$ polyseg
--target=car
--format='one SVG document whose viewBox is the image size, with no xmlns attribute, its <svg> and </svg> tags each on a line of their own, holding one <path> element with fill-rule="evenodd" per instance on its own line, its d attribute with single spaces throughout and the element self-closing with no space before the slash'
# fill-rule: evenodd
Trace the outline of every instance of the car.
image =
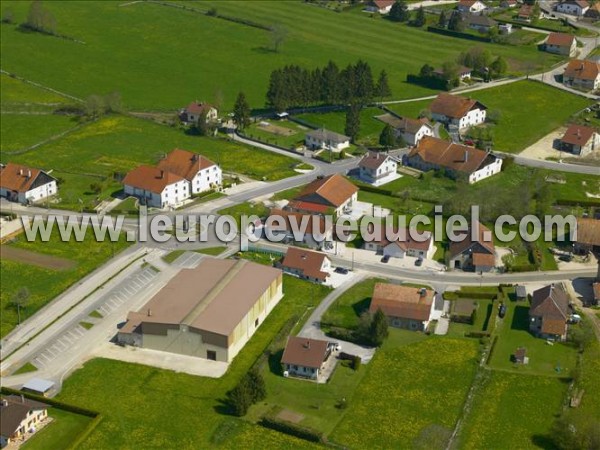
<svg viewBox="0 0 600 450">
<path fill-rule="evenodd" d="M 504 318 L 506 314 L 507 309 L 506 305 L 501 305 L 499 309 L 499 313 L 498 313 L 500 318 Z"/>
<path fill-rule="evenodd" d="M 382 259 L 381 260 L 382 263 L 388 263 L 390 258 L 390 256 L 388 255 L 384 255 Z"/>
<path fill-rule="evenodd" d="M 562 255 L 557 258 L 561 261 L 566 262 L 571 262 L 573 258 L 571 255 Z"/>
<path fill-rule="evenodd" d="M 423 258 L 419 257 L 415 262 L 415 266 L 419 267 L 420 266 L 423 264 Z"/>
<path fill-rule="evenodd" d="M 349 270 L 345 268 L 341 267 L 336 267 L 334 271 L 335 273 L 342 274 L 344 275 L 349 273 Z"/>
</svg>

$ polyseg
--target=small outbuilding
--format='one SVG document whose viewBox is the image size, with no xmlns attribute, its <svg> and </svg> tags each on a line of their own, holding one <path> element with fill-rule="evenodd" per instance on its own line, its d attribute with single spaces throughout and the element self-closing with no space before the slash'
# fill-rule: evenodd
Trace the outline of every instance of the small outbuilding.
<svg viewBox="0 0 600 450">
<path fill-rule="evenodd" d="M 518 364 L 528 364 L 529 360 L 529 358 L 527 355 L 526 349 L 522 347 L 518 347 L 513 355 L 513 362 L 517 363 Z"/>
<path fill-rule="evenodd" d="M 55 386 L 54 382 L 49 380 L 38 378 L 33 378 L 27 382 L 22 386 L 21 391 L 25 392 L 29 392 L 38 395 L 48 397 L 53 391 Z"/>
</svg>

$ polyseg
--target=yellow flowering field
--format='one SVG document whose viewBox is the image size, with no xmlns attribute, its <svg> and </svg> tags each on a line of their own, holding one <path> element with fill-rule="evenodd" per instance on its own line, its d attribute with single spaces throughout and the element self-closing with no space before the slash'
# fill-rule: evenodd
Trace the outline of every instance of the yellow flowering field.
<svg viewBox="0 0 600 450">
<path fill-rule="evenodd" d="M 386 346 L 378 352 L 368 367 L 369 371 L 356 391 L 346 414 L 331 436 L 331 440 L 352 448 L 411 448 L 436 430 L 443 436 L 449 435 L 453 429 L 464 402 L 476 369 L 477 342 L 462 339 L 430 338 L 423 341 L 399 348 L 390 348 Z"/>
</svg>

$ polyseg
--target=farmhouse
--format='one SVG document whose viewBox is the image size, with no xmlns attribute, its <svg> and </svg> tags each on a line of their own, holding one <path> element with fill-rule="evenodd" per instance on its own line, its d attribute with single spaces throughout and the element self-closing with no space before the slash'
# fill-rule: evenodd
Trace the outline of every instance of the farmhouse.
<svg viewBox="0 0 600 450">
<path fill-rule="evenodd" d="M 568 14 L 578 16 L 582 16 L 589 10 L 590 4 L 585 0 L 564 0 L 555 6 L 555 10 L 560 13 Z"/>
<path fill-rule="evenodd" d="M 346 211 L 351 209 L 353 203 L 357 201 L 358 191 L 357 187 L 342 176 L 338 174 L 334 174 L 326 177 L 319 177 L 304 188 L 288 205 L 287 209 L 297 212 L 323 214 L 323 212 L 328 210 L 338 215 L 342 214 Z"/>
<path fill-rule="evenodd" d="M 523 21 L 527 22 L 531 22 L 534 19 L 538 19 L 534 15 L 535 10 L 533 5 L 525 4 L 520 7 L 520 8 L 517 15 L 517 19 Z"/>
<path fill-rule="evenodd" d="M 318 150 L 322 149 L 329 150 L 333 152 L 338 152 L 350 146 L 350 137 L 322 128 L 308 132 L 305 137 L 305 143 L 306 147 L 312 150 Z"/>
<path fill-rule="evenodd" d="M 243 260 L 211 259 L 204 259 L 196 269 L 183 269 L 138 311 L 129 313 L 126 324 L 118 331 L 118 341 L 125 344 L 230 363 L 282 298 L 282 272 L 277 269 Z"/>
<path fill-rule="evenodd" d="M 179 149 L 174 149 L 159 162 L 157 166 L 160 169 L 172 173 L 181 177 L 188 181 L 189 185 L 189 193 L 195 194 L 215 188 L 222 184 L 222 171 L 215 163 L 196 153 Z"/>
<path fill-rule="evenodd" d="M 577 232 L 574 247 L 575 252 L 582 254 L 585 254 L 589 252 L 595 252 L 600 250 L 600 220 L 592 218 L 577 218 Z"/>
<path fill-rule="evenodd" d="M 330 275 L 331 266 L 331 262 L 325 254 L 296 247 L 288 247 L 287 251 L 280 264 L 281 269 L 285 272 L 316 283 L 324 283 Z"/>
<path fill-rule="evenodd" d="M 382 224 L 378 233 L 373 233 L 373 237 L 369 236 L 364 236 L 364 241 L 363 248 L 366 250 L 371 250 L 383 255 L 392 257 L 401 258 L 405 256 L 419 257 L 425 259 L 431 259 L 435 252 L 435 248 L 431 233 L 426 231 L 420 232 L 421 237 L 416 240 L 411 237 L 408 229 L 396 230 L 389 229 L 387 234 L 384 228 L 386 226 Z"/>
<path fill-rule="evenodd" d="M 482 104 L 476 100 L 453 95 L 446 93 L 440 93 L 430 106 L 431 115 L 434 120 L 462 129 L 477 125 L 485 122 L 487 108 Z"/>
<path fill-rule="evenodd" d="M 218 113 L 217 109 L 210 104 L 196 101 L 191 103 L 185 108 L 182 109 L 179 116 L 182 121 L 189 124 L 197 124 L 200 117 L 205 116 L 206 123 L 215 122 L 218 120 Z"/>
<path fill-rule="evenodd" d="M 334 345 L 322 340 L 298 337 L 289 337 L 281 360 L 284 372 L 284 376 L 292 376 L 317 380 L 326 363 L 332 352 L 333 346 Z"/>
<path fill-rule="evenodd" d="M 2 447 L 20 441 L 27 432 L 35 432 L 38 425 L 47 419 L 47 411 L 48 405 L 44 403 L 28 399 L 22 396 L 12 395 L 4 396 L 0 399 L 0 434 Z"/>
<path fill-rule="evenodd" d="M 476 148 L 454 143 L 433 137 L 424 137 L 417 147 L 411 151 L 405 159 L 407 165 L 424 171 L 444 169 L 449 176 L 456 178 L 460 174 L 467 175 L 469 184 L 473 184 L 501 172 L 502 160 L 489 153 Z"/>
<path fill-rule="evenodd" d="M 474 236 L 471 229 L 463 234 L 464 238 L 459 242 L 451 242 L 449 248 L 449 267 L 454 269 L 471 270 L 478 272 L 487 272 L 491 270 L 495 267 L 495 248 L 491 231 L 481 223 L 477 223 L 477 231 Z"/>
<path fill-rule="evenodd" d="M 439 297 L 434 291 L 424 288 L 409 287 L 384 283 L 377 283 L 374 288 L 370 305 L 369 312 L 374 313 L 380 309 L 387 316 L 390 326 L 417 331 L 425 331 L 431 320 L 439 319 L 441 315 L 440 300 L 434 301 L 434 297 Z"/>
<path fill-rule="evenodd" d="M 160 208 L 176 207 L 191 196 L 189 189 L 189 184 L 187 180 L 181 176 L 152 166 L 144 165 L 134 169 L 127 174 L 123 181 L 125 194 L 139 198 L 141 204 L 149 207 Z"/>
<path fill-rule="evenodd" d="M 592 5 L 589 8 L 584 15 L 587 18 L 596 19 L 600 18 L 600 3 L 597 2 Z"/>
<path fill-rule="evenodd" d="M 397 169 L 397 163 L 395 159 L 388 155 L 378 152 L 368 152 L 361 160 L 359 164 L 359 173 L 360 179 L 368 183 L 380 185 L 385 184 L 386 180 L 389 181 L 396 175 Z"/>
<path fill-rule="evenodd" d="M 549 34 L 544 46 L 545 50 L 548 52 L 571 57 L 575 56 L 577 49 L 577 42 L 574 36 L 570 34 L 554 32 Z"/>
<path fill-rule="evenodd" d="M 580 156 L 587 156 L 592 152 L 600 148 L 600 134 L 596 129 L 589 127 L 576 124 L 572 124 L 568 128 L 564 135 L 560 141 L 560 146 L 563 151 L 567 151 Z"/>
<path fill-rule="evenodd" d="M 415 119 L 404 117 L 400 117 L 390 114 L 386 114 L 375 117 L 380 121 L 391 126 L 394 130 L 397 136 L 402 138 L 409 146 L 416 146 L 424 136 L 433 136 L 433 128 L 426 118 L 420 119 Z M 470 77 L 470 69 L 468 69 L 468 74 Z"/>
<path fill-rule="evenodd" d="M 563 75 L 563 83 L 568 86 L 587 91 L 599 89 L 600 87 L 600 62 L 586 60 L 572 59 L 569 63 Z"/>
<path fill-rule="evenodd" d="M 457 6 L 457 10 L 462 13 L 479 13 L 486 9 L 486 5 L 482 2 L 478 0 L 460 0 Z"/>
<path fill-rule="evenodd" d="M 396 0 L 371 0 L 365 8 L 365 11 L 372 12 L 376 12 L 380 14 L 388 14 L 390 11 L 395 1 Z"/>
<path fill-rule="evenodd" d="M 489 33 L 490 29 L 495 28 L 498 24 L 496 21 L 484 15 L 468 14 L 464 19 L 468 27 L 472 29 L 476 30 L 482 33 Z"/>
<path fill-rule="evenodd" d="M 41 201 L 57 194 L 58 190 L 57 185 L 57 180 L 42 170 L 12 163 L 4 165 L 0 165 L 0 196 L 5 198 L 10 201 L 27 204 Z"/>
<path fill-rule="evenodd" d="M 273 208 L 270 212 L 269 218 L 265 225 L 266 231 L 271 234 L 277 239 L 304 244 L 313 249 L 329 248 L 333 239 L 333 221 L 325 219 L 322 215 L 314 214 L 308 214 Z"/>
<path fill-rule="evenodd" d="M 567 321 L 569 314 L 569 296 L 561 285 L 551 284 L 533 292 L 531 304 L 529 312 L 530 324 L 529 328 L 532 333 L 539 337 L 546 339 L 556 339 L 562 341 L 566 339 L 567 331 Z"/>
</svg>

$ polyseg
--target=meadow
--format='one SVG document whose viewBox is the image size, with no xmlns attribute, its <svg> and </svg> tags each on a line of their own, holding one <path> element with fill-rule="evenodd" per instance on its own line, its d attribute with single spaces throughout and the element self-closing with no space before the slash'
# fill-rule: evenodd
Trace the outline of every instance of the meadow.
<svg viewBox="0 0 600 450">
<path fill-rule="evenodd" d="M 467 40 L 436 35 L 423 30 L 382 20 L 372 20 L 362 14 L 342 14 L 294 1 L 280 2 L 261 1 L 245 2 L 195 2 L 191 5 L 204 12 L 214 7 L 221 14 L 250 20 L 267 27 L 277 23 L 287 29 L 287 36 L 278 53 L 272 50 L 271 36 L 268 31 L 195 12 L 142 2 L 123 5 L 122 1 L 95 1 L 91 2 L 46 2 L 45 6 L 56 18 L 58 32 L 83 42 L 19 31 L 15 25 L 2 24 L 2 41 L 3 69 L 81 98 L 119 90 L 127 107 L 137 110 L 174 110 L 196 99 L 210 101 L 221 98 L 226 109 L 231 107 L 239 90 L 245 91 L 252 107 L 263 107 L 270 71 L 286 64 L 296 64 L 308 67 L 321 66 L 333 59 L 340 66 L 362 59 L 370 63 L 374 71 L 387 70 L 394 98 L 409 98 L 432 94 L 431 90 L 404 82 L 408 73 L 416 73 L 424 63 L 437 65 L 456 58 L 460 52 L 472 47 L 473 43 Z M 536 47 L 484 44 L 493 54 L 505 56 L 512 71 L 519 71 L 530 64 L 547 67 L 559 60 L 556 56 L 538 51 Z M 29 2 L 5 1 L 1 10 L 11 9 L 18 24 L 25 19 Z"/>
<path fill-rule="evenodd" d="M 37 433 L 21 447 L 25 450 L 43 450 L 64 448 L 65 443 L 71 442 L 79 436 L 88 426 L 92 419 L 86 416 L 69 412 L 56 408 L 49 408 L 48 415 L 54 420 L 51 423 Z"/>
<path fill-rule="evenodd" d="M 17 309 L 10 304 L 18 290 L 25 287 L 30 291 L 30 296 L 25 306 L 21 308 L 21 320 L 28 318 L 62 292 L 129 245 L 122 234 L 119 242 L 97 242 L 93 237 L 93 233 L 87 233 L 83 242 L 72 241 L 68 242 L 62 242 L 58 233 L 52 233 L 50 240 L 41 244 L 41 241 L 29 242 L 22 236 L 18 237 L 14 242 L 1 245 L 0 252 L 8 246 L 31 251 L 60 258 L 65 258 L 74 262 L 74 266 L 63 270 L 58 270 L 36 266 L 5 258 L 0 259 L 0 276 L 2 280 L 2 288 L 0 292 L 0 307 L 1 313 L 0 336 L 4 338 L 18 323 Z"/>
<path fill-rule="evenodd" d="M 0 115 L 0 131 L 1 135 L 0 144 L 0 149 L 6 156 L 12 152 L 25 149 L 31 146 L 76 126 L 77 124 L 71 117 L 59 115 L 45 114 L 6 114 L 4 113 Z"/>
</svg>

